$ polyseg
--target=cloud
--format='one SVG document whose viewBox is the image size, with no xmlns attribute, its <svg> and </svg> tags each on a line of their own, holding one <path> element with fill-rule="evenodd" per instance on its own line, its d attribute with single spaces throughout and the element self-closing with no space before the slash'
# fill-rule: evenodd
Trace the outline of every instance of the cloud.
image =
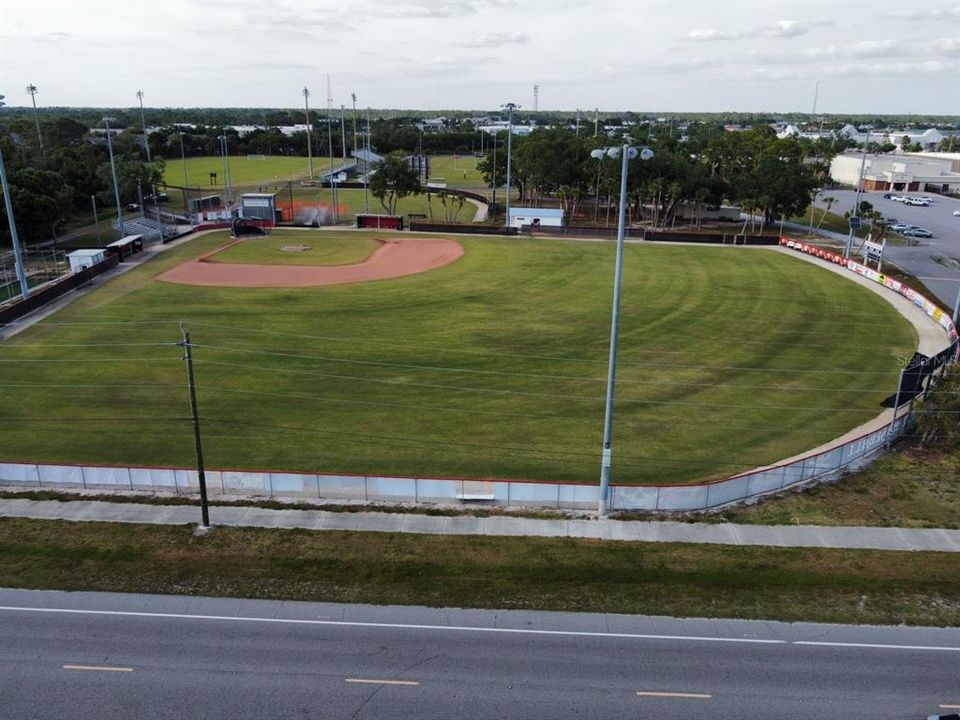
<svg viewBox="0 0 960 720">
<path fill-rule="evenodd" d="M 767 24 L 730 30 L 720 30 L 715 28 L 697 29 L 688 33 L 686 39 L 692 41 L 718 41 L 733 40 L 750 37 L 768 37 L 791 38 L 807 34 L 812 27 L 833 24 L 829 21 L 823 20 L 806 21 L 786 20 L 780 20 L 775 22 Z"/>
<path fill-rule="evenodd" d="M 949 64 L 933 60 L 927 61 L 887 63 L 863 63 L 839 65 L 828 68 L 829 74 L 846 75 L 874 75 L 887 76 L 930 75 L 954 71 Z"/>
<path fill-rule="evenodd" d="M 960 39 L 956 38 L 943 38 L 938 40 L 934 41 L 933 46 L 936 51 L 948 54 L 955 54 L 960 53 Z"/>
<path fill-rule="evenodd" d="M 498 33 L 490 33 L 477 37 L 457 42 L 456 45 L 466 48 L 494 48 L 512 44 L 525 44 L 529 42 L 530 38 L 526 33 L 520 32 L 500 32 Z"/>
<path fill-rule="evenodd" d="M 886 19 L 917 21 L 931 19 L 941 19 L 960 18 L 960 5 L 949 8 L 919 8 L 915 9 L 894 11 L 881 14 L 880 17 Z"/>
</svg>

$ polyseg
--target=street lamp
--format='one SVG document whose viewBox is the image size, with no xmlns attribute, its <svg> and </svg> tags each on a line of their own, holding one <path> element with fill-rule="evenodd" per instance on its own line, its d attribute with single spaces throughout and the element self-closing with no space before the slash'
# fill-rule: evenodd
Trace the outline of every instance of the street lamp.
<svg viewBox="0 0 960 720">
<path fill-rule="evenodd" d="M 313 181 L 313 165 L 312 154 L 311 131 L 309 108 L 309 98 L 310 92 L 308 88 L 304 87 L 302 91 L 305 103 L 305 114 L 308 150 L 308 169 L 309 179 Z"/>
<path fill-rule="evenodd" d="M 27 276 L 24 267 L 18 235 L 14 216 L 14 212 L 3 160 L 2 151 L 0 151 L 0 183 L 2 190 L 14 254 L 16 274 L 20 285 L 22 299 L 27 300 L 30 296 Z M 0 94 L 0 107 L 5 106 L 4 95 Z"/>
<path fill-rule="evenodd" d="M 114 190 L 118 219 L 118 229 L 121 238 L 125 236 L 118 184 L 110 130 L 109 122 L 115 118 L 105 117 L 103 119 L 105 124 L 111 168 Z"/>
<path fill-rule="evenodd" d="M 511 172 L 512 133 L 512 115 L 514 110 L 521 107 L 517 104 L 511 102 L 501 106 L 508 111 L 508 149 L 506 171 L 506 179 L 505 220 L 508 227 L 510 223 L 510 206 Z"/>
<path fill-rule="evenodd" d="M 618 336 L 626 208 L 628 161 L 638 157 L 642 160 L 650 160 L 654 155 L 653 151 L 646 147 L 638 149 L 625 144 L 621 147 L 602 148 L 591 151 L 591 157 L 599 161 L 605 156 L 622 159 L 614 287 L 611 318 L 611 329 L 602 453 L 599 515 L 605 515 L 607 511 L 612 455 L 612 421 L 618 342 Z"/>
</svg>

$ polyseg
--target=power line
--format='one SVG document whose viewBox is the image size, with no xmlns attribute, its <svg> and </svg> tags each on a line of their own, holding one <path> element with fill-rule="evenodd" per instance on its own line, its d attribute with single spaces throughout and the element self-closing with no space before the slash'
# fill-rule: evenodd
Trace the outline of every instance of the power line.
<svg viewBox="0 0 960 720">
<path fill-rule="evenodd" d="M 234 348 L 214 345 L 194 344 L 194 347 L 224 352 L 241 353 L 326 362 L 365 365 L 448 372 L 459 372 L 479 374 L 580 381 L 606 382 L 606 378 L 555 375 L 450 367 L 343 358 L 336 358 L 325 356 L 315 356 L 247 348 Z M 642 367 L 694 369 L 712 371 L 746 371 L 827 373 L 861 375 L 865 374 L 878 375 L 893 375 L 895 371 L 877 371 L 801 368 L 755 368 L 740 366 L 717 366 L 691 365 L 675 363 L 664 364 L 656 363 L 632 363 L 636 366 Z M 641 381 L 623 380 L 629 384 L 645 384 Z"/>
</svg>

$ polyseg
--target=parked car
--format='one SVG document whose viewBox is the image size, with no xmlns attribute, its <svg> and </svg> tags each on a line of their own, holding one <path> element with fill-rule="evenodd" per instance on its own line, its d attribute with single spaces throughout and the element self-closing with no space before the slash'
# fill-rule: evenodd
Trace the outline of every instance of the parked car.
<svg viewBox="0 0 960 720">
<path fill-rule="evenodd" d="M 897 218 L 896 218 L 889 217 L 884 220 L 887 224 L 889 226 L 895 225 L 899 222 Z"/>
<path fill-rule="evenodd" d="M 960 217 L 960 210 L 955 210 L 953 213 L 954 216 Z"/>
<path fill-rule="evenodd" d="M 886 193 L 882 196 L 884 200 L 885 199 L 888 200 L 892 199 L 893 195 L 890 193 Z"/>
<path fill-rule="evenodd" d="M 904 236 L 923 238 L 933 238 L 933 234 L 928 230 L 923 228 L 917 227 L 911 227 L 901 232 Z"/>
<path fill-rule="evenodd" d="M 126 210 L 131 212 L 135 212 L 140 210 L 140 205 L 136 203 L 130 203 L 126 205 Z"/>
<path fill-rule="evenodd" d="M 900 223 L 896 223 L 888 226 L 890 230 L 900 233 L 913 228 L 914 226 L 908 224 Z"/>
<path fill-rule="evenodd" d="M 931 204 L 929 202 L 919 198 L 909 197 L 904 200 L 905 204 L 913 206 L 922 206 L 927 207 Z"/>
<path fill-rule="evenodd" d="M 154 202 L 163 203 L 169 201 L 168 195 L 163 192 L 159 192 L 155 194 L 157 195 L 151 194 L 147 195 L 144 199 L 149 202 Z"/>
</svg>

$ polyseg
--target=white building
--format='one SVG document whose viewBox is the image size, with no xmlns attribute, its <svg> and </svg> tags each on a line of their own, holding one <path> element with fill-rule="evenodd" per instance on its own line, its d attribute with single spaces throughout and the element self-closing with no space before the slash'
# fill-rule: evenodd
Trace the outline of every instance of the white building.
<svg viewBox="0 0 960 720">
<path fill-rule="evenodd" d="M 74 273 L 92 266 L 104 260 L 106 251 L 103 249 L 79 249 L 66 255 L 70 265 L 70 271 Z"/>
<path fill-rule="evenodd" d="M 564 213 L 561 208 L 511 207 L 509 213 L 508 226 L 519 228 L 526 225 L 545 227 L 563 227 Z"/>
<path fill-rule="evenodd" d="M 862 132 L 852 125 L 848 124 L 841 129 L 840 134 L 862 145 L 867 141 L 880 144 L 888 143 L 898 146 L 902 144 L 904 137 L 908 138 L 910 145 L 919 144 L 923 150 L 935 150 L 946 137 L 933 127 L 924 131 L 912 130 L 900 130 L 896 129 L 874 130 L 867 132 Z"/>
<path fill-rule="evenodd" d="M 849 153 L 835 156 L 831 164 L 830 175 L 835 182 L 855 187 L 859 184 L 861 167 L 863 163 L 863 186 L 866 191 L 922 191 L 938 193 L 960 192 L 960 172 L 955 171 L 952 159 L 912 154 L 866 155 L 866 161 L 861 153 Z"/>
</svg>

